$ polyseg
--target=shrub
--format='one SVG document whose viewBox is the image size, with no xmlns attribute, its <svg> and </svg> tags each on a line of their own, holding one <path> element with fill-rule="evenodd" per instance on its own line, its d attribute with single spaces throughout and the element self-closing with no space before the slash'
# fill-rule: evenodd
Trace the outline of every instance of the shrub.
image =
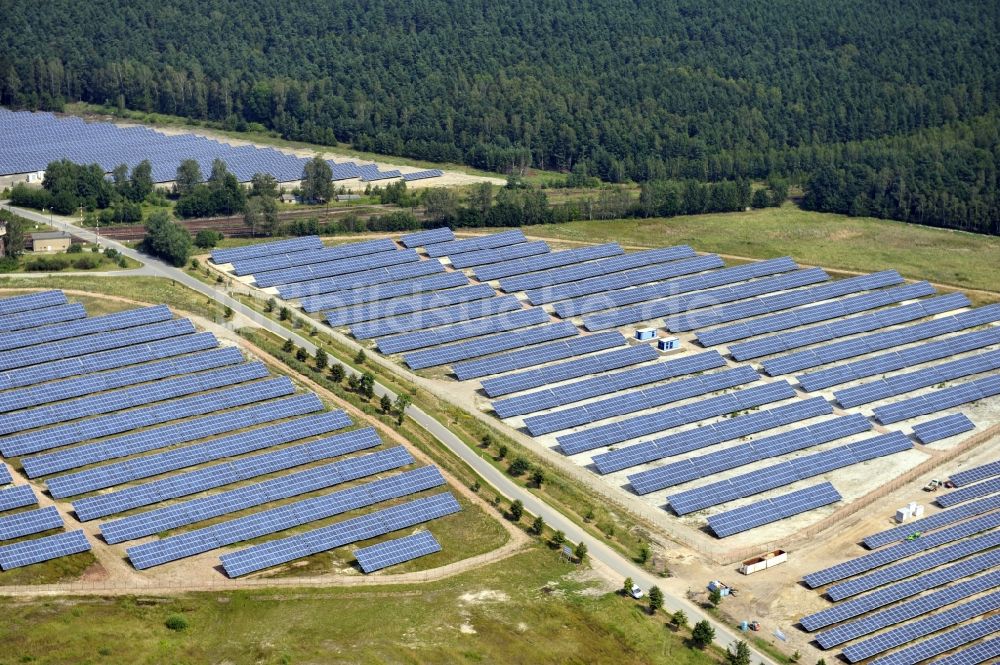
<svg viewBox="0 0 1000 665">
<path fill-rule="evenodd" d="M 165 622 L 166 627 L 171 630 L 180 632 L 185 630 L 188 626 L 187 620 L 182 615 L 174 614 L 168 617 Z"/>
<path fill-rule="evenodd" d="M 522 457 L 516 457 L 508 469 L 509 474 L 516 477 L 522 475 L 530 469 L 530 463 Z"/>
<path fill-rule="evenodd" d="M 68 254 L 72 254 L 83 253 L 84 250 L 82 244 L 76 243 L 71 243 L 67 251 Z"/>
</svg>

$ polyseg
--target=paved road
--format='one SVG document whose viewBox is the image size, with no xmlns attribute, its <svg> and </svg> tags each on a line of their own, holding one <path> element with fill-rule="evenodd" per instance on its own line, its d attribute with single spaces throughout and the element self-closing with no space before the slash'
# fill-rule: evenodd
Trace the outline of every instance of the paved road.
<svg viewBox="0 0 1000 665">
<path fill-rule="evenodd" d="M 595 539 L 574 522 L 513 481 L 429 414 L 412 405 L 407 410 L 406 414 L 437 438 L 450 450 L 462 459 L 490 484 L 506 497 L 521 500 L 529 513 L 541 516 L 550 527 L 563 531 L 572 542 L 586 542 L 590 556 L 607 573 L 621 581 L 629 577 L 646 590 L 659 582 L 659 578 L 638 566 L 599 540 Z M 211 298 L 251 320 L 260 326 L 286 339 L 314 354 L 317 348 L 312 342 L 232 298 L 223 290 L 211 286 L 174 267 L 105 238 L 98 239 L 92 230 L 73 226 L 68 219 L 51 218 L 29 210 L 10 208 L 17 214 L 29 219 L 49 224 L 70 232 L 90 242 L 100 242 L 106 246 L 113 247 L 129 257 L 145 263 L 149 274 L 174 280 Z M 666 595 L 664 606 L 667 611 L 684 610 L 692 624 L 703 619 L 708 619 L 715 629 L 717 643 L 723 648 L 740 638 L 736 632 L 708 616 L 698 607 L 685 599 Z M 752 649 L 753 662 L 776 665 L 770 658 Z M 376 385 L 376 395 L 388 394 L 392 399 L 396 395 L 380 385 Z"/>
</svg>

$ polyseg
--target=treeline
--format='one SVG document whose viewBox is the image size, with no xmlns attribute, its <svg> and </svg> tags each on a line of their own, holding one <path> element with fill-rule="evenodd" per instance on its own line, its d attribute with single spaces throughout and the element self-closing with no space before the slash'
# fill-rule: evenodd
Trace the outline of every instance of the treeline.
<svg viewBox="0 0 1000 665">
<path fill-rule="evenodd" d="M 763 179 L 778 176 L 802 183 L 826 167 L 849 172 L 864 164 L 877 173 L 899 173 L 919 189 L 940 188 L 940 203 L 920 194 L 919 213 L 871 197 L 873 213 L 967 229 L 971 217 L 995 211 L 995 181 L 980 187 L 977 174 L 945 154 L 940 168 L 922 163 L 921 154 L 964 153 L 967 143 L 955 136 L 936 144 L 924 130 L 949 126 L 968 129 L 983 118 L 994 125 L 1000 93 L 1000 4 L 969 0 L 896 2 L 819 0 L 666 0 L 662 2 L 536 0 L 476 4 L 451 0 L 345 0 L 221 0 L 208 4 L 190 0 L 111 0 L 101 3 L 50 0 L 40 4 L 11 3 L 0 26 L 0 105 L 57 109 L 70 99 L 212 121 L 232 129 L 267 128 L 289 138 L 328 144 L 347 142 L 356 148 L 437 161 L 460 162 L 500 172 L 518 172 L 529 166 L 568 171 L 578 164 L 606 181 Z M 848 177 L 836 198 L 859 198 Z M 860 144 L 879 154 L 878 164 L 854 152 Z M 899 150 L 894 141 L 904 136 L 913 149 Z"/>
</svg>

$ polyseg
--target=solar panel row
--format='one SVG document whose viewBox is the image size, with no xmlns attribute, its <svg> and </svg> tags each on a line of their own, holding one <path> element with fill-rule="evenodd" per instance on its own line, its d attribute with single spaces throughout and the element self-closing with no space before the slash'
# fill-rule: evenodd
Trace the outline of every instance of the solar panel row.
<svg viewBox="0 0 1000 665">
<path fill-rule="evenodd" d="M 845 621 L 936 587 L 995 568 L 1000 564 L 1000 551 L 991 551 L 970 558 L 953 565 L 920 575 L 902 582 L 881 588 L 874 592 L 849 601 L 838 603 L 826 609 L 802 618 L 800 622 L 806 630 L 812 632 L 831 625 Z"/>
<path fill-rule="evenodd" d="M 1000 656 L 1000 636 L 976 644 L 968 648 L 956 652 L 939 660 L 934 661 L 934 665 L 978 665 Z M 938 654 L 953 648 L 952 644 L 958 636 L 954 638 L 949 638 L 936 647 L 930 649 L 945 647 L 938 652 Z M 964 643 L 977 639 L 970 635 L 965 635 L 960 638 Z M 927 652 L 925 647 L 920 647 L 919 653 L 915 652 L 914 656 Z"/>
<path fill-rule="evenodd" d="M 911 441 L 899 432 L 891 432 L 853 443 L 847 444 L 825 451 L 796 458 L 690 490 L 668 495 L 669 506 L 677 515 L 684 515 L 706 508 L 760 493 L 823 474 L 827 472 L 906 450 L 912 447 Z"/>
<path fill-rule="evenodd" d="M 433 263 L 424 261 L 412 265 L 422 270 L 430 269 L 438 273 L 428 277 L 378 284 L 368 287 L 336 292 L 309 298 L 302 301 L 303 310 L 310 313 L 324 310 L 341 308 L 438 290 L 469 285 L 469 279 L 461 272 L 447 272 L 441 273 L 435 268 Z"/>
<path fill-rule="evenodd" d="M 90 544 L 83 532 L 79 530 L 19 542 L 0 547 L 0 570 L 9 570 L 20 567 L 90 550 Z"/>
<path fill-rule="evenodd" d="M 414 462 L 413 458 L 401 445 L 391 448 L 298 471 L 253 484 L 239 487 L 208 496 L 195 498 L 100 524 L 102 536 L 111 544 L 120 543 L 269 503 L 332 487 L 353 480 L 400 468 Z"/>
<path fill-rule="evenodd" d="M 828 275 L 818 267 L 788 272 L 772 277 L 764 277 L 736 285 L 703 290 L 696 280 L 710 279 L 707 275 L 694 278 L 687 285 L 694 292 L 683 292 L 679 295 L 643 302 L 638 304 L 588 315 L 584 317 L 584 326 L 591 331 L 612 328 L 715 305 L 759 296 L 764 294 L 827 281 Z M 666 296 L 677 292 L 675 284 L 669 284 L 669 292 Z"/>
<path fill-rule="evenodd" d="M 613 274 L 626 270 L 693 257 L 696 253 L 688 246 L 684 245 L 636 252 L 547 270 L 508 277 L 500 279 L 500 288 L 506 292 L 527 291 L 590 278 Z"/>
<path fill-rule="evenodd" d="M 418 262 L 420 258 L 413 249 L 389 251 L 373 254 L 312 263 L 277 269 L 265 272 L 253 272 L 255 284 L 260 288 L 277 287 L 282 294 L 295 292 L 293 288 L 286 288 L 286 285 L 308 282 L 325 278 L 339 277 L 361 271 L 378 272 L 378 269 Z"/>
<path fill-rule="evenodd" d="M 834 392 L 835 399 L 846 408 L 854 407 L 921 389 L 971 375 L 993 371 L 1000 368 L 1000 350 L 998 350 L 943 363 L 916 371 L 884 378 L 839 390 Z"/>
<path fill-rule="evenodd" d="M 331 327 L 335 327 L 394 317 L 430 309 L 445 307 L 478 300 L 495 298 L 496 292 L 486 284 L 477 284 L 470 286 L 457 288 L 353 306 L 326 312 L 326 321 Z"/>
<path fill-rule="evenodd" d="M 430 309 L 407 315 L 392 317 L 371 322 L 358 324 L 351 327 L 351 334 L 358 339 L 370 339 L 441 326 L 521 310 L 523 304 L 514 296 L 503 296 L 473 301 L 436 309 Z"/>
<path fill-rule="evenodd" d="M 242 276 L 315 263 L 320 263 L 385 252 L 392 252 L 396 249 L 396 245 L 390 238 L 380 239 L 351 243 L 317 249 L 270 255 L 262 257 L 239 260 L 233 262 L 233 273 L 238 276 Z"/>
<path fill-rule="evenodd" d="M 252 259 L 260 257 L 310 250 L 319 250 L 323 248 L 322 240 L 317 236 L 313 235 L 266 243 L 246 245 L 242 247 L 218 249 L 213 250 L 211 254 L 212 261 L 217 264 L 231 263 L 235 261 Z"/>
<path fill-rule="evenodd" d="M 479 339 L 421 350 L 405 354 L 404 359 L 407 365 L 413 369 L 419 369 L 448 364 L 517 348 L 522 355 L 526 350 L 522 347 L 579 335 L 579 330 L 569 322 L 561 322 L 486 336 Z"/>
<path fill-rule="evenodd" d="M 488 396 L 493 398 L 592 374 L 596 374 L 659 359 L 657 351 L 651 345 L 641 344 L 590 356 L 587 356 L 558 364 L 508 375 L 485 379 L 480 383 Z"/>
<path fill-rule="evenodd" d="M 91 334 L 122 329 L 170 320 L 173 316 L 166 306 L 160 305 L 109 314 L 91 318 L 83 318 L 57 325 L 50 325 L 3 335 L 0 339 L 0 350 L 8 350 Z"/>
<path fill-rule="evenodd" d="M 936 502 L 941 506 L 947 508 L 973 499 L 1000 492 L 1000 478 L 993 478 L 974 485 L 969 486 L 938 496 Z"/>
<path fill-rule="evenodd" d="M 620 332 L 607 332 L 598 334 L 578 337 L 567 341 L 560 341 L 528 349 L 520 349 L 515 352 L 497 355 L 482 359 L 457 364 L 452 368 L 459 380 L 468 380 L 485 376 L 518 370 L 538 365 L 624 345 L 627 341 Z"/>
<path fill-rule="evenodd" d="M 873 409 L 874 416 L 881 424 L 889 424 L 918 416 L 931 414 L 952 407 L 973 402 L 1000 394 L 1000 375 L 989 376 L 939 390 Z"/>
<path fill-rule="evenodd" d="M 526 294 L 529 301 L 537 305 L 574 298 L 647 283 L 661 281 L 723 267 L 724 263 L 720 257 L 713 254 L 695 257 L 610 273 L 605 275 L 528 290 Z"/>
<path fill-rule="evenodd" d="M 0 511 L 6 511 L 31 505 L 36 505 L 38 501 L 30 485 L 17 485 L 4 489 L 0 489 Z"/>
<path fill-rule="evenodd" d="M 936 636 L 895 652 L 871 661 L 870 665 L 912 665 L 920 662 L 978 639 L 1000 631 L 1000 615 L 994 615 L 980 621 L 964 625 L 951 631 Z"/>
<path fill-rule="evenodd" d="M 951 482 L 959 488 L 980 480 L 1000 475 L 1000 460 L 953 474 L 950 477 Z"/>
<path fill-rule="evenodd" d="M 762 378 L 752 367 L 742 366 L 710 374 L 681 379 L 664 384 L 548 413 L 525 417 L 524 422 L 533 437 L 549 433 L 653 408 L 757 381 Z M 660 422 L 674 422 L 684 424 L 685 415 L 677 413 Z M 691 409 L 693 404 L 678 409 L 687 409 L 686 414 L 700 409 Z M 563 451 L 572 454 L 564 446 Z"/>
<path fill-rule="evenodd" d="M 770 524 L 841 500 L 841 496 L 829 481 L 802 489 L 720 513 L 708 518 L 708 525 L 718 537 L 722 538 L 749 530 L 766 524 Z"/>
<path fill-rule="evenodd" d="M 477 250 L 455 255 L 450 260 L 455 269 L 465 269 L 483 265 L 499 263 L 505 261 L 548 253 L 550 249 L 546 242 L 539 241 L 516 244 L 498 248 Z"/>
<path fill-rule="evenodd" d="M 847 382 L 905 368 L 914 365 L 933 361 L 1000 343 L 1000 328 L 991 328 L 987 330 L 975 331 L 882 354 L 796 376 L 800 384 L 808 391 L 823 389 Z"/>
<path fill-rule="evenodd" d="M 0 518 L 0 540 L 10 540 L 59 528 L 63 526 L 63 521 L 55 505 L 43 508 L 22 512 Z"/>
<path fill-rule="evenodd" d="M 656 439 L 595 455 L 593 461 L 599 473 L 605 474 L 664 458 L 682 454 L 777 427 L 832 413 L 832 407 L 825 399 L 819 397 L 799 401 L 769 409 L 741 415 L 709 424 L 700 424 L 695 428 L 667 435 Z M 648 482 L 653 486 L 660 478 L 651 472 Z"/>
<path fill-rule="evenodd" d="M 0 485 L 6 484 L 12 482 L 12 478 L 9 471 L 6 466 L 0 463 Z"/>
<path fill-rule="evenodd" d="M 875 549 L 887 544 L 903 540 L 916 531 L 924 532 L 954 523 L 961 520 L 988 512 L 995 509 L 1000 509 L 1000 497 L 988 497 L 967 505 L 947 510 L 915 520 L 906 524 L 892 528 L 867 536 L 863 542 L 870 549 Z"/>
<path fill-rule="evenodd" d="M 936 418 L 926 422 L 913 425 L 913 433 L 922 444 L 929 444 L 974 429 L 975 425 L 964 414 L 958 413 Z"/>
<path fill-rule="evenodd" d="M 224 546 L 281 531 L 387 500 L 404 496 L 443 485 L 444 479 L 435 467 L 424 467 L 320 496 L 300 500 L 163 539 L 145 543 L 128 548 L 127 553 L 134 566 L 140 570 Z"/>
<path fill-rule="evenodd" d="M 604 374 L 572 383 L 495 401 L 491 404 L 501 419 L 539 411 L 643 385 L 725 366 L 724 357 L 713 351 L 615 373 Z M 649 346 L 642 345 L 622 350 L 628 352 L 645 349 L 652 353 L 652 358 L 642 354 L 647 360 L 656 359 L 658 354 Z M 598 362 L 592 363 L 591 372 L 600 371 Z"/>
<path fill-rule="evenodd" d="M 987 514 L 932 533 L 857 557 L 825 569 L 805 575 L 804 579 L 809 588 L 815 588 L 856 575 L 942 545 L 966 538 L 1000 526 L 1000 512 Z"/>
<path fill-rule="evenodd" d="M 674 332 L 686 331 L 729 322 L 749 317 L 771 313 L 867 290 L 900 284 L 904 280 L 894 269 L 877 273 L 828 282 L 815 287 L 766 296 L 746 302 L 701 309 L 693 313 L 669 317 L 666 321 L 668 329 Z"/>
<path fill-rule="evenodd" d="M 160 427 L 133 432 L 68 449 L 31 457 L 25 457 L 21 461 L 28 476 L 33 478 L 108 460 L 115 459 L 246 427 L 276 419 L 323 410 L 322 402 L 313 394 L 304 394 L 251 407 L 184 421 Z M 244 405 L 284 395 L 287 385 L 273 384 L 271 395 L 258 398 L 252 394 L 248 395 Z"/>
<path fill-rule="evenodd" d="M 693 291 L 703 290 L 752 279 L 796 270 L 797 266 L 790 258 L 786 257 L 705 272 L 701 275 L 673 280 L 666 284 L 656 284 L 612 291 L 596 296 L 589 296 L 556 303 L 553 308 L 563 319 L 598 311 L 650 301 L 649 307 L 660 307 L 661 299 L 668 299 L 666 313 L 670 313 L 670 307 L 676 302 L 669 297 Z M 732 293 L 727 289 L 716 291 L 709 291 L 704 296 L 710 300 L 706 305 L 719 303 Z"/>
<path fill-rule="evenodd" d="M 918 282 L 864 294 L 837 299 L 807 306 L 722 327 L 699 331 L 696 335 L 699 342 L 706 346 L 727 343 L 746 338 L 808 325 L 822 321 L 839 318 L 876 308 L 934 294 L 936 289 L 927 282 Z"/>
<path fill-rule="evenodd" d="M 78 303 L 43 308 L 32 311 L 12 314 L 0 317 L 0 332 L 10 333 L 48 325 L 82 319 L 86 317 L 86 312 L 82 305 Z M 14 348 L 7 340 L 15 335 L 4 335 L 0 340 L 0 348 Z"/>
<path fill-rule="evenodd" d="M 624 254 L 622 248 L 616 243 L 606 244 L 553 252 L 528 258 L 477 267 L 474 271 L 475 278 L 482 282 L 486 282 L 516 275 L 540 271 L 581 262 Z"/>
<path fill-rule="evenodd" d="M 376 537 L 458 512 L 462 509 L 450 492 L 415 500 L 294 536 L 270 542 L 243 550 L 221 556 L 222 564 L 229 577 L 235 577 L 355 542 Z"/>
<path fill-rule="evenodd" d="M 432 329 L 398 334 L 378 339 L 377 344 L 380 351 L 385 354 L 401 353 L 427 347 L 436 346 L 489 334 L 506 332 L 550 322 L 550 316 L 541 308 L 519 309 L 515 311 L 493 315 L 455 324 Z"/>
<path fill-rule="evenodd" d="M 366 573 L 371 573 L 381 569 L 441 551 L 440 545 L 430 532 L 422 531 L 412 535 L 391 540 L 368 547 L 355 550 L 354 555 L 361 569 Z"/>
<path fill-rule="evenodd" d="M 380 440 L 372 429 L 364 428 L 252 456 L 245 457 L 109 492 L 80 499 L 74 502 L 74 509 L 81 520 L 86 521 L 137 507 L 183 496 L 314 461 L 379 446 Z M 57 486 L 61 497 L 74 495 L 197 465 L 264 449 L 308 437 L 326 433 L 351 425 L 344 412 L 329 412 L 323 414 L 247 432 L 157 454 L 104 466 L 48 480 L 49 487 Z"/>
<path fill-rule="evenodd" d="M 28 312 L 48 307 L 52 307 L 66 304 L 67 300 L 64 293 L 60 290 L 51 290 L 4 298 L 0 299 L 0 315 L 7 315 L 22 312 Z"/>
<path fill-rule="evenodd" d="M 771 359 L 763 363 L 764 370 L 771 375 L 785 374 L 854 357 L 884 350 L 995 321 L 1000 319 L 1000 306 L 989 305 L 980 308 L 896 329 L 888 330 L 824 345 Z M 907 310 L 905 320 L 913 320 L 912 308 L 919 307 L 928 315 L 967 306 L 969 301 L 963 294 L 954 293 L 895 308 Z M 815 343 L 852 334 L 843 330 L 832 330 L 838 326 L 826 326 L 827 330 L 816 336 Z M 894 325 L 889 322 L 892 316 L 887 309 L 879 326 Z"/>
<path fill-rule="evenodd" d="M 222 369 L 207 370 L 218 366 L 216 358 L 199 360 L 192 364 L 189 371 L 200 372 L 191 375 L 187 373 L 136 386 L 92 394 L 67 401 L 44 405 L 0 415 L 0 434 L 7 434 L 140 406 L 258 379 L 268 376 L 268 369 L 260 362 L 247 363 L 233 367 L 221 365 Z"/>
<path fill-rule="evenodd" d="M 454 255 L 469 252 L 506 246 L 525 242 L 526 239 L 522 231 L 518 229 L 494 234 L 465 239 L 436 243 L 425 247 L 428 256 L 436 258 Z"/>
<path fill-rule="evenodd" d="M 443 242 L 452 241 L 455 237 L 451 229 L 447 227 L 440 228 L 430 229 L 404 235 L 400 240 L 401 244 L 406 248 L 422 247 Z"/>
<path fill-rule="evenodd" d="M 564 435 L 556 438 L 564 453 L 569 455 L 610 445 L 713 417 L 720 416 L 794 397 L 796 392 L 787 382 L 781 381 L 737 391 L 654 413 L 646 414 Z"/>
<path fill-rule="evenodd" d="M 209 349 L 217 346 L 217 341 L 211 333 L 205 332 L 180 336 L 107 351 L 81 355 L 39 364 L 0 373 L 0 389 L 10 389 L 34 385 L 44 382 L 127 366 Z"/>
<path fill-rule="evenodd" d="M 285 300 L 300 299 L 304 308 L 307 304 L 315 309 L 317 302 L 324 302 L 336 296 L 329 295 L 341 291 L 349 291 L 368 288 L 376 285 L 446 272 L 444 266 L 437 260 L 418 261 L 398 265 L 361 270 L 344 274 L 288 284 L 282 284 L 277 287 L 279 295 Z M 405 253 L 413 250 L 400 250 Z"/>
<path fill-rule="evenodd" d="M 788 453 L 794 452 L 870 430 L 872 425 L 862 414 L 852 414 L 820 422 L 810 426 L 800 427 L 757 440 L 657 467 L 629 475 L 628 480 L 634 492 L 642 495 L 697 479 L 710 477 L 714 474 Z"/>
</svg>

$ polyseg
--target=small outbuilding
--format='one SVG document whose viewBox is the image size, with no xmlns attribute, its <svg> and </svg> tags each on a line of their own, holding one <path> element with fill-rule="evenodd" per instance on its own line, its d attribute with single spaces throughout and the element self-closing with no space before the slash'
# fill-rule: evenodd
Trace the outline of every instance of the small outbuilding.
<svg viewBox="0 0 1000 665">
<path fill-rule="evenodd" d="M 69 233 L 55 231 L 57 232 L 40 232 L 31 234 L 32 251 L 37 253 L 42 252 L 52 253 L 59 252 L 64 252 L 68 250 L 72 241 L 72 237 Z"/>
</svg>

